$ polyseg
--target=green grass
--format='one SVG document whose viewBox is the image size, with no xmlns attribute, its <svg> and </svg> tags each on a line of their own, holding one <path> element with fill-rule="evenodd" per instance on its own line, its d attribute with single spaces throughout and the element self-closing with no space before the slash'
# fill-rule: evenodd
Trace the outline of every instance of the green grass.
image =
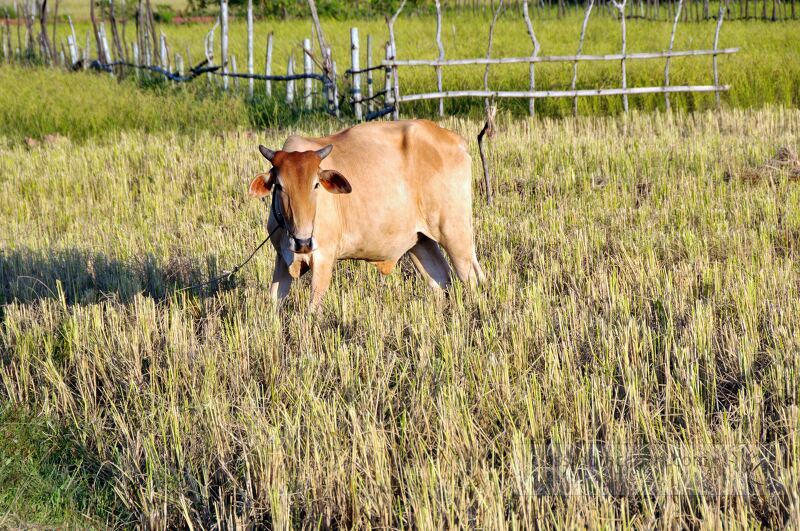
<svg viewBox="0 0 800 531">
<path fill-rule="evenodd" d="M 275 311 L 266 293 L 274 257 L 264 252 L 231 284 L 195 296 L 171 292 L 236 263 L 264 236 L 264 205 L 247 197 L 248 180 L 265 166 L 255 145 L 280 146 L 290 129 L 193 133 L 120 131 L 88 143 L 66 139 L 30 149 L 7 141 L 0 150 L 0 285 L 2 305 L 0 396 L 11 407 L 53 419 L 108 468 L 117 501 L 144 527 L 233 525 L 502 528 L 538 522 L 558 527 L 769 527 L 797 525 L 798 515 L 798 364 L 800 349 L 800 188 L 784 179 L 747 184 L 736 175 L 769 159 L 778 146 L 800 147 L 800 110 L 771 108 L 762 110 L 529 121 L 501 116 L 499 133 L 489 148 L 497 193 L 495 206 L 474 205 L 478 255 L 491 280 L 473 292 L 457 284 L 448 297 L 437 297 L 405 266 L 386 279 L 364 263 L 340 263 L 320 316 L 307 316 L 308 281 L 295 285 L 283 310 Z M 443 123 L 473 140 L 480 121 L 450 118 Z M 299 124 L 290 130 L 311 134 L 330 131 L 332 123 Z M 97 521 L 118 519 L 116 505 L 95 506 Z"/>
<path fill-rule="evenodd" d="M 109 525 L 120 521 L 112 486 L 103 479 L 107 472 L 101 472 L 99 464 L 55 419 L 25 413 L 22 409 L 0 403 L 0 528 L 16 528 L 37 525 L 47 526 L 92 527 Z M 98 520 L 92 517 L 101 513 L 104 517 Z"/>
</svg>

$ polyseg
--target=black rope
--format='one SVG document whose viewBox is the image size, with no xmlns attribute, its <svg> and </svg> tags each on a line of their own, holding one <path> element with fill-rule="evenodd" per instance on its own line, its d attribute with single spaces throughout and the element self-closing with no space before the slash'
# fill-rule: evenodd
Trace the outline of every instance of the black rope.
<svg viewBox="0 0 800 531">
<path fill-rule="evenodd" d="M 276 210 L 274 196 L 271 202 L 271 208 L 272 214 L 276 221 L 277 225 L 267 236 L 251 253 L 245 260 L 237 265 L 232 269 L 207 281 L 199 283 L 176 290 L 174 291 L 178 293 L 203 287 L 219 281 L 227 279 L 233 276 L 245 266 L 246 266 L 255 255 L 267 242 L 276 231 L 281 228 L 286 228 L 285 220 L 282 215 Z M 279 256 L 277 259 L 281 259 Z"/>
<path fill-rule="evenodd" d="M 394 106 L 390 106 L 368 113 L 365 118 L 366 121 L 370 121 L 374 119 L 379 118 L 388 114 L 394 111 Z"/>
<path fill-rule="evenodd" d="M 349 69 L 345 71 L 345 75 L 360 73 L 364 73 L 372 71 L 381 69 L 388 70 L 389 68 L 384 65 L 380 64 L 378 65 L 366 68 L 353 70 L 354 69 Z"/>
</svg>

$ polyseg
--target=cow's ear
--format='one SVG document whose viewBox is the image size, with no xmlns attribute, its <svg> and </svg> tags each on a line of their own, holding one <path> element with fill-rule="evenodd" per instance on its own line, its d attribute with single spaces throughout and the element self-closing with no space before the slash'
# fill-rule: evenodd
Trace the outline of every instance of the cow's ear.
<svg viewBox="0 0 800 531">
<path fill-rule="evenodd" d="M 320 182 L 328 192 L 339 194 L 348 194 L 352 192 L 352 187 L 346 178 L 340 173 L 334 170 L 324 170 L 320 172 Z"/>
<path fill-rule="evenodd" d="M 272 172 L 268 172 L 257 175 L 251 182 L 249 188 L 249 195 L 258 198 L 264 197 L 270 193 L 273 185 L 273 181 Z"/>
</svg>

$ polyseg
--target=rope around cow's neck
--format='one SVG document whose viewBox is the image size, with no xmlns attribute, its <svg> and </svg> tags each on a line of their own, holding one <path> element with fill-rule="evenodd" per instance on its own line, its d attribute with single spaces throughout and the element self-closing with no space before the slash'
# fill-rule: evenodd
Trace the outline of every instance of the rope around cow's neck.
<svg viewBox="0 0 800 531">
<path fill-rule="evenodd" d="M 231 277 L 248 264 L 255 255 L 270 239 L 273 234 L 280 228 L 284 228 L 283 218 L 276 216 L 276 214 L 274 195 L 271 202 L 271 208 L 273 216 L 276 220 L 277 224 L 275 228 L 269 232 L 267 236 L 250 254 L 245 260 L 237 265 L 232 269 L 207 281 L 195 284 L 190 286 L 175 290 L 176 293 L 187 291 L 203 287 L 211 284 Z"/>
</svg>

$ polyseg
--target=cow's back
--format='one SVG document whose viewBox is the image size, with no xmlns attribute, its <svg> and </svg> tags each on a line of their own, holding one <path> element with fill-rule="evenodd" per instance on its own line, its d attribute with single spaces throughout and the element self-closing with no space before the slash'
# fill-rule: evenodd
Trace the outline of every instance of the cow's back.
<svg viewBox="0 0 800 531">
<path fill-rule="evenodd" d="M 288 138 L 283 149 L 289 151 L 318 149 L 328 144 L 334 144 L 333 153 L 320 165 L 324 169 L 335 169 L 345 175 L 356 188 L 363 184 L 369 187 L 384 185 L 389 181 L 402 181 L 412 193 L 436 194 L 436 190 L 452 181 L 471 182 L 471 161 L 465 140 L 457 134 L 440 127 L 428 120 L 408 120 L 392 122 L 373 122 L 357 125 L 329 136 L 313 138 L 294 136 Z"/>
</svg>

